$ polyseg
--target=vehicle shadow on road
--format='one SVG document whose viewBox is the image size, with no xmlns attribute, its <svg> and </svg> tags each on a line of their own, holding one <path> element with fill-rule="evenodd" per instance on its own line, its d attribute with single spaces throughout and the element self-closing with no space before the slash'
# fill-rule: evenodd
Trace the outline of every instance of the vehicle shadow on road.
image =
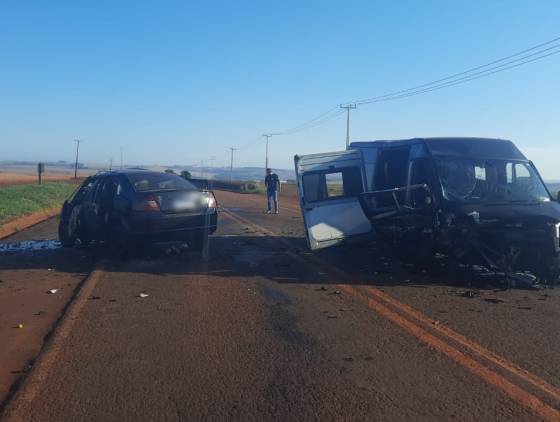
<svg viewBox="0 0 560 422">
<path fill-rule="evenodd" d="M 116 272 L 181 275 L 198 275 L 207 274 L 227 281 L 227 277 L 264 277 L 280 283 L 323 284 L 337 284 L 346 283 L 381 286 L 403 285 L 418 288 L 436 285 L 464 288 L 472 287 L 493 289 L 503 287 L 503 278 L 479 271 L 475 272 L 440 258 L 428 270 L 418 271 L 408 264 L 394 260 L 383 246 L 377 244 L 337 247 L 315 252 L 309 252 L 303 237 L 265 237 L 249 233 L 237 235 L 216 235 L 211 237 L 210 256 L 207 262 L 202 262 L 199 255 L 177 247 L 145 247 L 140 255 L 124 259 L 117 258 L 109 246 L 103 244 L 67 249 L 52 241 L 42 246 L 26 242 L 21 245 L 14 244 L 9 248 L 0 243 L 0 270 L 18 270 L 41 269 L 75 273 L 82 272 L 91 267 L 91 263 L 103 260 L 107 263 L 107 271 Z M 351 278 L 342 280 L 321 267 L 321 261 L 344 272 Z"/>
</svg>

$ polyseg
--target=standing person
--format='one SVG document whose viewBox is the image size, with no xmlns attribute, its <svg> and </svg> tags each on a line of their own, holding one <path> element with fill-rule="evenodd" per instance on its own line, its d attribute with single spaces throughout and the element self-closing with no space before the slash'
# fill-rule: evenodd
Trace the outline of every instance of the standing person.
<svg viewBox="0 0 560 422">
<path fill-rule="evenodd" d="M 266 171 L 265 184 L 267 192 L 268 212 L 266 213 L 271 214 L 272 212 L 272 202 L 274 202 L 274 213 L 277 214 L 279 213 L 279 194 L 281 186 L 279 178 L 277 174 L 273 173 L 271 169 L 267 167 Z"/>
</svg>

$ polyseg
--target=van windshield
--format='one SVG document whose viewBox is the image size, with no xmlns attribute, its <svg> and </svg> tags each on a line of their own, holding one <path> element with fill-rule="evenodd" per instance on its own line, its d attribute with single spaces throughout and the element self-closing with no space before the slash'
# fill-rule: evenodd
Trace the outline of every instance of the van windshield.
<svg viewBox="0 0 560 422">
<path fill-rule="evenodd" d="M 436 157 L 438 174 L 442 185 L 444 196 L 447 200 L 468 203 L 483 203 L 490 204 L 547 202 L 551 200 L 549 193 L 535 170 L 529 162 L 510 160 L 492 160 L 446 157 Z"/>
</svg>

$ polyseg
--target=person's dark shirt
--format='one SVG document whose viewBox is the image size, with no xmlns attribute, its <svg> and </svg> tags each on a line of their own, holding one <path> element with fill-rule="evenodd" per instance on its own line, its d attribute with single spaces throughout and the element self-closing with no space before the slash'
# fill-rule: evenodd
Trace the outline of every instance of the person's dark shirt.
<svg viewBox="0 0 560 422">
<path fill-rule="evenodd" d="M 267 187 L 267 191 L 271 192 L 276 191 L 278 190 L 278 186 L 279 180 L 278 175 L 274 173 L 265 176 L 265 186 Z"/>
</svg>

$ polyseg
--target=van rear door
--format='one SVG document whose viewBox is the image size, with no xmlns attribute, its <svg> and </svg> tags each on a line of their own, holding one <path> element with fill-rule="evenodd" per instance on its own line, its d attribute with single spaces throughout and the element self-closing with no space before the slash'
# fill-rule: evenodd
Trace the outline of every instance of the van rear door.
<svg viewBox="0 0 560 422">
<path fill-rule="evenodd" d="M 294 157 L 300 203 L 310 249 L 315 250 L 339 244 L 351 238 L 371 233 L 371 223 L 365 215 L 359 202 L 358 195 L 364 191 L 365 182 L 362 153 L 356 149 L 343 151 Z"/>
</svg>

